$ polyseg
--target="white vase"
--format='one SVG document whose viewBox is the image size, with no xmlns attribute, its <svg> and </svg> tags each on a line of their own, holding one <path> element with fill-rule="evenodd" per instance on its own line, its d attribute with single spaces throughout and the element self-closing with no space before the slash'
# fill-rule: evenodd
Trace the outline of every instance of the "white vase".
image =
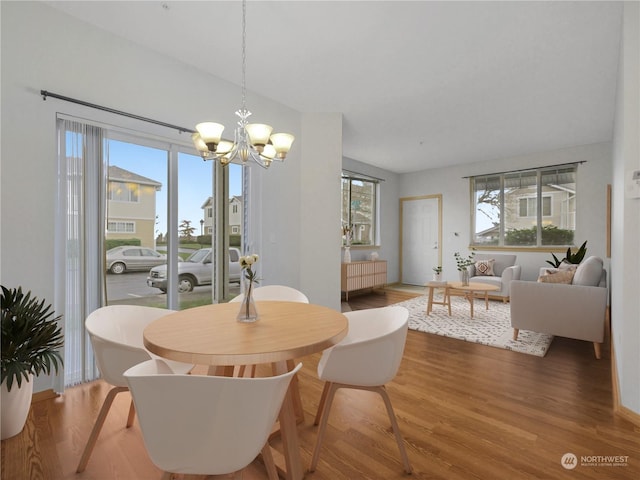
<svg viewBox="0 0 640 480">
<path fill-rule="evenodd" d="M 344 253 L 343 262 L 346 263 L 350 263 L 351 261 L 350 247 L 346 246 L 345 248 L 344 246 Z"/>
<path fill-rule="evenodd" d="M 463 268 L 460 272 L 460 280 L 463 286 L 468 286 L 469 284 L 469 272 L 468 268 Z"/>
<path fill-rule="evenodd" d="M 3 440 L 19 434 L 23 429 L 30 409 L 33 390 L 33 375 L 29 375 L 29 381 L 22 380 L 20 389 L 14 379 L 12 384 L 11 391 L 7 391 L 6 380 L 2 382 L 0 389 L 1 395 L 1 439 Z"/>
<path fill-rule="evenodd" d="M 433 281 L 438 282 L 440 282 L 442 277 L 440 273 L 434 273 L 433 276 Z"/>
</svg>

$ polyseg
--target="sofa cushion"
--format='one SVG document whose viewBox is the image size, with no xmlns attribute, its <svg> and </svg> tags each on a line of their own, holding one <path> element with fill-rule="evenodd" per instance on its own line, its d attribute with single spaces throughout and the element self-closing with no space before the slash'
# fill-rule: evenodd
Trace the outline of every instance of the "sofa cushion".
<svg viewBox="0 0 640 480">
<path fill-rule="evenodd" d="M 594 286 L 598 286 L 602 275 L 603 267 L 603 261 L 600 257 L 591 256 L 578 265 L 573 278 L 573 285 Z"/>
<path fill-rule="evenodd" d="M 574 277 L 575 271 L 572 269 L 568 270 L 547 271 L 547 273 L 539 276 L 538 282 L 545 283 L 552 283 L 571 284 Z"/>
<path fill-rule="evenodd" d="M 475 271 L 476 275 L 481 276 L 493 276 L 494 274 L 493 266 L 495 262 L 495 259 L 490 259 L 488 260 L 480 260 L 475 263 Z"/>
<path fill-rule="evenodd" d="M 485 260 L 489 260 L 491 259 L 495 260 L 493 267 L 494 275 L 500 277 L 502 276 L 504 270 L 509 267 L 515 265 L 516 259 L 516 255 L 502 254 L 482 254 L 478 253 L 474 256 L 476 261 Z M 471 276 L 475 275 L 474 271 L 472 271 Z M 472 266 L 474 270 L 475 270 L 475 266 Z"/>
</svg>

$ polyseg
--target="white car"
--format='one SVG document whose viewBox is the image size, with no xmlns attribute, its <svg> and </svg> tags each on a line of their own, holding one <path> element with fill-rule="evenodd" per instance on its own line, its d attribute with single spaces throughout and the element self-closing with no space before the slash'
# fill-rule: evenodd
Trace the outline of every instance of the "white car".
<svg viewBox="0 0 640 480">
<path fill-rule="evenodd" d="M 166 263 L 166 256 L 152 249 L 138 246 L 119 246 L 111 249 L 106 252 L 106 267 L 109 272 L 115 274 L 120 274 L 131 271 L 146 271 L 155 266 Z"/>
<path fill-rule="evenodd" d="M 192 254 L 184 261 L 178 263 L 178 293 L 184 293 L 192 291 L 195 286 L 208 285 L 212 284 L 212 255 L 211 248 L 205 248 L 196 251 Z M 147 278 L 147 286 L 154 288 L 158 288 L 165 294 L 167 290 L 167 265 L 163 264 L 155 267 L 151 269 Z M 235 248 L 229 248 L 229 282 L 239 282 L 240 278 L 241 268 L 239 263 L 240 253 L 239 249 Z"/>
</svg>

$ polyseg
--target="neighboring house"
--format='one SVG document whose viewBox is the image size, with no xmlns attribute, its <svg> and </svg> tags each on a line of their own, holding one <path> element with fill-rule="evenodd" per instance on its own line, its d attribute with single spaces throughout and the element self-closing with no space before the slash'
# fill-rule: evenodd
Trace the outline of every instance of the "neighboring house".
<svg viewBox="0 0 640 480">
<path fill-rule="evenodd" d="M 567 185 L 545 185 L 542 189 L 542 226 L 554 226 L 559 229 L 575 231 L 576 223 L 576 197 L 575 184 Z M 504 210 L 506 230 L 519 230 L 530 229 L 536 226 L 537 220 L 537 192 L 536 187 L 525 187 L 508 190 L 505 194 Z M 500 229 L 495 221 L 493 226 L 475 233 L 475 241 L 479 244 L 498 244 Z"/>
<path fill-rule="evenodd" d="M 241 235 L 242 231 L 242 197 L 238 196 L 233 196 L 229 202 L 229 233 L 233 235 Z"/>
<path fill-rule="evenodd" d="M 156 195 L 161 188 L 162 184 L 156 181 L 115 166 L 110 166 L 108 172 L 108 214 L 106 239 L 128 239 L 135 238 L 140 240 L 143 247 L 155 248 Z"/>
<path fill-rule="evenodd" d="M 241 235 L 242 231 L 242 196 L 232 196 L 229 201 L 228 227 L 229 226 L 228 232 L 232 235 Z M 203 210 L 203 234 L 212 234 L 213 230 L 213 197 L 208 197 L 201 207 Z"/>
</svg>

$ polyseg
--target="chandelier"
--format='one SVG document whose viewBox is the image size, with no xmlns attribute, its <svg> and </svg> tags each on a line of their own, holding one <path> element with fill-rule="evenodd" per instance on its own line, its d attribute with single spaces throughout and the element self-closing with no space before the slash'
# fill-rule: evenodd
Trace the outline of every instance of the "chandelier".
<svg viewBox="0 0 640 480">
<path fill-rule="evenodd" d="M 288 133 L 272 133 L 273 128 L 269 125 L 248 123 L 248 117 L 252 114 L 246 107 L 246 0 L 242 1 L 242 107 L 234 113 L 239 117 L 233 141 L 222 139 L 222 133 L 225 127 L 221 124 L 212 122 L 204 122 L 196 125 L 196 131 L 192 135 L 192 141 L 204 160 L 218 160 L 223 166 L 236 159 L 240 159 L 244 165 L 249 159 L 267 169 L 274 160 L 283 161 L 289 151 L 294 140 L 294 136 Z"/>
</svg>

